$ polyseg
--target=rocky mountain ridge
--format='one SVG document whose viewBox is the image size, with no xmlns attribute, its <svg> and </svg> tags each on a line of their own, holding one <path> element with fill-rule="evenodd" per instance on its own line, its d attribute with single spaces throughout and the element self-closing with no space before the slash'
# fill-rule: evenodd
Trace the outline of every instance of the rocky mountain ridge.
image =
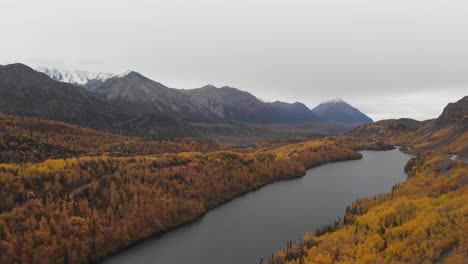
<svg viewBox="0 0 468 264">
<path fill-rule="evenodd" d="M 308 134 L 309 127 L 317 127 L 302 124 L 321 124 L 330 120 L 319 117 L 303 103 L 264 102 L 248 92 L 226 86 L 218 88 L 210 85 L 196 89 L 187 90 L 170 88 L 133 71 L 103 79 L 95 79 L 81 85 L 71 84 L 51 78 L 48 74 L 36 71 L 20 63 L 0 66 L 0 112 L 12 114 L 45 118 L 98 129 L 110 132 L 138 135 L 156 135 L 160 137 L 205 136 L 215 137 L 219 134 L 254 137 L 278 134 L 278 130 L 293 132 L 296 125 L 301 131 Z M 338 125 L 339 129 L 333 129 L 332 125 L 322 126 L 335 131 L 350 125 Z M 237 131 L 233 135 L 230 131 Z"/>
</svg>

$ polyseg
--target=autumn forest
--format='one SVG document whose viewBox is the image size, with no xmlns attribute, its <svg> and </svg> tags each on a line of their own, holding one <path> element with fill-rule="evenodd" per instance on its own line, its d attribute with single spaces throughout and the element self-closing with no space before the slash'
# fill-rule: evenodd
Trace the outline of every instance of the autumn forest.
<svg viewBox="0 0 468 264">
<path fill-rule="evenodd" d="M 352 159 L 358 159 L 362 156 L 354 150 L 377 146 L 370 140 L 354 141 L 352 148 L 327 138 L 287 145 L 272 149 L 266 145 L 254 150 L 234 150 L 198 139 L 164 140 L 160 141 L 112 135 L 55 122 L 1 115 L 2 136 L 0 145 L 3 163 L 0 167 L 0 195 L 1 199 L 0 234 L 1 263 L 27 262 L 38 263 L 73 263 L 95 261 L 135 241 L 156 233 L 167 231 L 181 224 L 198 218 L 211 208 L 244 193 L 274 181 L 303 176 L 305 170 L 324 163 Z"/>
<path fill-rule="evenodd" d="M 434 134 L 440 140 L 440 133 L 450 133 L 455 135 L 453 140 L 439 147 L 418 141 L 419 146 L 408 141 L 418 130 L 407 132 L 399 127 L 394 133 L 387 123 L 378 123 L 358 128 L 348 133 L 323 137 L 262 141 L 250 148 L 235 148 L 198 138 L 158 139 L 117 135 L 49 120 L 0 114 L 0 263 L 79 263 L 96 262 L 142 239 L 160 234 L 197 219 L 213 208 L 272 182 L 300 177 L 309 169 L 327 163 L 361 158 L 360 150 L 393 150 L 393 145 L 412 146 L 401 150 L 417 155 L 406 166 L 408 181 L 395 186 L 390 193 L 356 200 L 335 223 L 307 234 L 300 241 L 287 243 L 286 248 L 259 262 L 269 264 L 302 263 L 431 263 L 443 259 L 445 263 L 461 263 L 467 259 L 468 200 L 468 171 L 462 160 L 453 160 L 446 153 L 450 150 L 460 155 L 466 152 L 466 131 L 455 124 Z M 431 128 L 422 126 L 426 134 Z"/>
</svg>

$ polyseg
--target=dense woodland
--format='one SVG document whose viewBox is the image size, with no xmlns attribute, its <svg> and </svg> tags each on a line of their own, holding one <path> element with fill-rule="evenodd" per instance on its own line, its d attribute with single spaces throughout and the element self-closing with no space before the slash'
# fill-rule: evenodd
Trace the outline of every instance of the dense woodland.
<svg viewBox="0 0 468 264">
<path fill-rule="evenodd" d="M 468 258 L 468 237 L 466 232 L 468 228 L 468 168 L 460 161 L 454 161 L 445 156 L 431 154 L 410 160 L 405 168 L 408 173 L 408 181 L 394 187 L 391 193 L 355 201 L 346 211 L 345 216 L 337 221 L 333 226 L 328 226 L 304 236 L 303 240 L 293 243 L 289 243 L 285 249 L 276 253 L 271 259 L 261 262 L 269 264 L 330 263 L 465 263 Z"/>
<path fill-rule="evenodd" d="M 198 139 L 168 140 L 160 141 L 113 135 L 54 122 L 1 115 L 1 123 L 0 207 L 0 263 L 74 263 L 95 261 L 136 241 L 165 231 L 202 216 L 208 209 L 274 181 L 302 176 L 306 169 L 329 162 L 360 158 L 361 154 L 330 139 L 324 139 L 285 145 L 281 147 L 234 151 L 207 141 Z M 357 140 L 356 147 L 376 143 L 369 141 Z"/>
</svg>

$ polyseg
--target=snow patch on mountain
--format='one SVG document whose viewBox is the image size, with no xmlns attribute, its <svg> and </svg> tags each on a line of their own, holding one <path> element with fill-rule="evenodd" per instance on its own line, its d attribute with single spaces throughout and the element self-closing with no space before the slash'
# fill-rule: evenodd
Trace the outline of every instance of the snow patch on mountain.
<svg viewBox="0 0 468 264">
<path fill-rule="evenodd" d="M 328 100 L 322 102 L 321 104 L 336 103 L 346 103 L 345 101 L 340 98 L 336 98 Z"/>
<path fill-rule="evenodd" d="M 124 77 L 133 72 L 132 70 L 128 70 L 120 74 L 116 75 L 116 77 L 120 77 L 118 78 Z"/>
<path fill-rule="evenodd" d="M 62 69 L 43 67 L 39 67 L 35 69 L 35 70 L 46 74 L 55 80 L 73 84 L 80 85 L 84 85 L 93 80 L 97 80 L 104 81 L 117 75 L 111 73 L 95 72 L 91 72 L 79 70 L 72 70 Z"/>
</svg>

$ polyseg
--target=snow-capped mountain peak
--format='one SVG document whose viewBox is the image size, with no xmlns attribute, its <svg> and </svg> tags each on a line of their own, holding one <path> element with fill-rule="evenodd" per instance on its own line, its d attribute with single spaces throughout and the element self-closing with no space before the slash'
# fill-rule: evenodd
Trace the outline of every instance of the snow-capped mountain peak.
<svg viewBox="0 0 468 264">
<path fill-rule="evenodd" d="M 42 72 L 48 75 L 53 79 L 59 81 L 65 82 L 78 85 L 85 85 L 90 81 L 95 80 L 104 81 L 115 76 L 115 74 L 98 72 L 91 72 L 79 70 L 72 70 L 60 69 L 44 67 L 37 67 L 36 71 Z"/>
<path fill-rule="evenodd" d="M 116 77 L 120 77 L 118 78 L 124 77 L 133 72 L 132 70 L 128 70 L 120 74 L 116 75 Z"/>
<path fill-rule="evenodd" d="M 337 103 L 346 103 L 345 101 L 340 98 L 339 99 L 338 97 L 333 99 L 327 100 L 322 102 L 321 104 Z"/>
</svg>

